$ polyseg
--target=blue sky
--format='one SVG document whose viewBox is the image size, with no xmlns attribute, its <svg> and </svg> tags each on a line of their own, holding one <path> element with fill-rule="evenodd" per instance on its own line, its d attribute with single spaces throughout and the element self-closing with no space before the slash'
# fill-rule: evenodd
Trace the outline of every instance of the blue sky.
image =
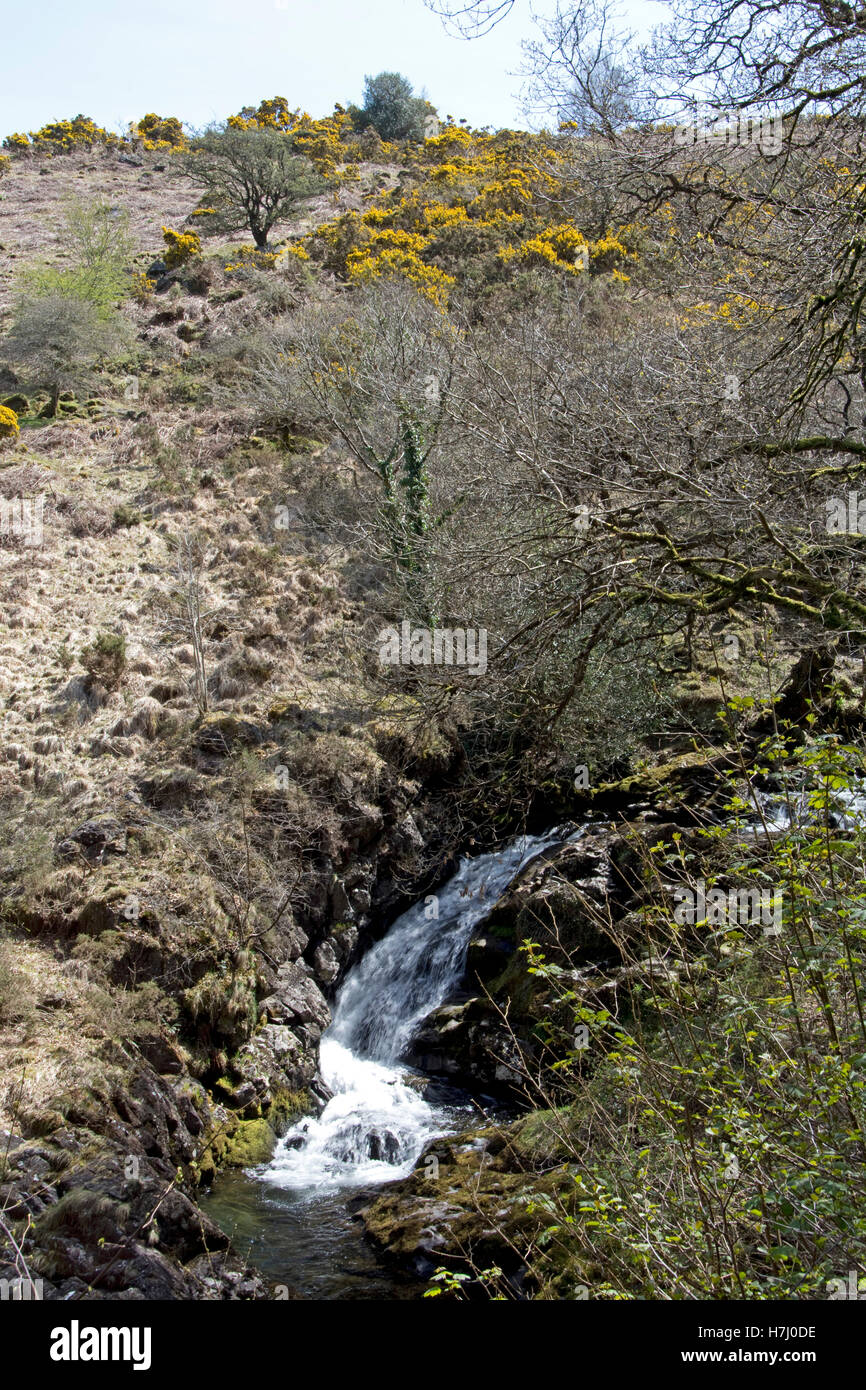
<svg viewBox="0 0 866 1390">
<path fill-rule="evenodd" d="M 360 100 L 364 75 L 390 69 L 402 72 L 445 114 L 482 126 L 524 125 L 517 99 L 521 39 L 531 36 L 530 0 L 518 0 L 514 10 L 489 36 L 469 43 L 450 36 L 421 0 L 189 0 L 149 0 L 141 6 L 118 0 L 40 0 L 40 4 L 16 4 L 13 42 L 6 47 L 0 105 L 0 136 L 82 113 L 115 130 L 150 110 L 198 125 L 226 117 L 243 106 L 279 94 L 317 116 L 328 114 L 336 101 Z M 644 0 L 625 0 L 624 9 L 634 25 L 647 14 L 655 22 L 661 8 Z M 544 10 L 546 0 L 534 0 Z"/>
</svg>

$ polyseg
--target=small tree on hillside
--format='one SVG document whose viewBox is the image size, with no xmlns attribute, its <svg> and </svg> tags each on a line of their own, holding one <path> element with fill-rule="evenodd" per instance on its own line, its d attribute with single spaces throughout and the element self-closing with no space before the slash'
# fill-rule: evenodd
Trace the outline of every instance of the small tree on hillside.
<svg viewBox="0 0 866 1390">
<path fill-rule="evenodd" d="M 19 279 L 11 329 L 2 344 L 3 354 L 24 367 L 34 384 L 51 392 L 45 414 L 54 417 L 61 392 L 85 382 L 97 362 L 122 346 L 126 334 L 116 306 L 128 288 L 132 247 L 126 211 L 99 200 L 92 203 L 70 202 L 66 209 L 63 243 L 72 252 L 72 264 L 61 268 L 47 264 L 26 269 Z"/>
<path fill-rule="evenodd" d="M 374 77 L 365 76 L 364 103 L 362 108 L 349 107 L 356 129 L 363 130 L 372 126 L 383 140 L 390 141 L 406 139 L 423 140 L 425 135 L 425 122 L 434 109 L 423 97 L 416 96 L 408 79 L 397 72 L 383 72 Z"/>
<path fill-rule="evenodd" d="M 186 172 L 204 191 L 216 214 L 209 224 L 213 229 L 228 231 L 248 227 L 258 248 L 267 248 L 269 234 L 277 222 L 289 218 L 301 203 L 326 187 L 310 161 L 294 153 L 290 139 L 278 131 L 223 128 L 208 131 L 194 141 L 185 163 Z"/>
<path fill-rule="evenodd" d="M 39 293 L 24 293 L 17 302 L 12 327 L 2 346 L 4 356 L 23 367 L 34 385 L 50 391 L 50 400 L 43 413 L 50 418 L 56 414 L 61 393 L 86 381 L 97 362 L 119 348 L 122 342 L 122 332 L 118 321 L 104 318 L 90 301 L 58 291 Z"/>
</svg>

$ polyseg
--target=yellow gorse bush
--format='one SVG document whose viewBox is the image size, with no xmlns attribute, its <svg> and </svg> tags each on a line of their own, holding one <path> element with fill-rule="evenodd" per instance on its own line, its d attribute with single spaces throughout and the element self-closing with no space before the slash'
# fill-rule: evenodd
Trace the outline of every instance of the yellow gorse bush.
<svg viewBox="0 0 866 1390">
<path fill-rule="evenodd" d="M 295 152 L 308 158 L 322 176 L 329 178 L 338 177 L 353 183 L 358 179 L 357 154 L 350 151 L 345 142 L 354 131 L 351 116 L 338 104 L 331 116 L 317 119 L 298 109 L 291 109 L 284 96 L 261 101 L 258 107 L 247 106 L 236 115 L 229 118 L 228 125 L 236 129 L 261 129 L 282 131 L 290 138 Z"/>
<path fill-rule="evenodd" d="M 551 146 L 549 137 L 505 131 L 491 134 L 449 124 L 407 155 L 397 186 L 367 195 L 373 203 L 363 212 L 347 212 L 322 225 L 304 240 L 312 253 L 330 269 L 350 280 L 369 279 L 382 274 L 404 274 L 442 303 L 450 286 L 460 280 L 475 256 L 493 257 L 501 268 L 547 266 L 572 275 L 609 273 L 616 281 L 627 282 L 624 263 L 638 260 L 635 248 L 646 229 L 631 226 L 609 231 L 591 242 L 576 224 L 550 216 L 573 195 L 573 183 L 561 153 Z"/>
<path fill-rule="evenodd" d="M 16 438 L 19 433 L 19 428 L 18 417 L 15 411 L 8 407 L 0 405 L 0 439 Z"/>
<path fill-rule="evenodd" d="M 72 119 L 49 123 L 36 132 L 31 132 L 32 149 L 36 152 L 52 155 L 71 153 L 75 148 L 90 149 L 97 145 L 115 147 L 121 144 L 121 137 L 100 127 L 89 117 L 78 115 Z"/>
<path fill-rule="evenodd" d="M 227 273 L 248 268 L 265 270 L 274 268 L 281 254 L 280 250 L 270 251 L 265 251 L 252 244 L 245 244 L 231 250 L 231 261 L 225 264 L 224 268 Z"/>
<path fill-rule="evenodd" d="M 408 280 L 423 294 L 441 307 L 447 306 L 449 291 L 457 281 L 437 267 L 429 265 L 422 260 L 421 255 L 426 246 L 425 238 L 419 234 L 390 229 L 374 233 L 366 244 L 350 252 L 347 258 L 346 267 L 349 278 L 358 282 L 365 282 L 379 278 L 399 276 Z"/>
<path fill-rule="evenodd" d="M 195 257 L 201 254 L 201 241 L 199 235 L 195 232 L 180 233 L 163 225 L 162 232 L 166 247 L 164 258 L 167 268 L 172 269 L 182 266 Z"/>
<path fill-rule="evenodd" d="M 132 275 L 131 293 L 134 300 L 143 307 L 149 303 L 156 286 L 156 280 L 149 278 L 145 272 L 137 271 Z"/>
<path fill-rule="evenodd" d="M 181 121 L 175 117 L 162 117 L 154 113 L 148 113 L 136 123 L 130 126 L 130 134 L 141 141 L 145 149 L 185 149 L 188 143 L 184 134 Z"/>
</svg>

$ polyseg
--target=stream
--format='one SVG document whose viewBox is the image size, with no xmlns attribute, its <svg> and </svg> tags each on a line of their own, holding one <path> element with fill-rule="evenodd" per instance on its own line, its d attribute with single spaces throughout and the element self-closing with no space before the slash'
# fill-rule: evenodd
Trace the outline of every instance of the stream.
<svg viewBox="0 0 866 1390">
<path fill-rule="evenodd" d="M 425 1077 L 400 1063 L 406 1047 L 427 1016 L 451 995 L 463 975 L 468 947 L 476 926 L 524 866 L 547 847 L 562 842 L 566 834 L 555 829 L 544 836 L 520 838 L 498 852 L 464 859 L 455 875 L 436 892 L 408 909 L 348 974 L 336 997 L 331 1024 L 321 1039 L 320 1070 L 332 1096 L 319 1117 L 305 1117 L 282 1137 L 269 1164 L 218 1180 L 206 1205 L 212 1217 L 232 1236 L 240 1250 L 270 1278 L 314 1299 L 388 1299 L 417 1297 L 421 1289 L 382 1267 L 376 1260 L 348 1203 L 363 1190 L 408 1176 L 429 1140 L 464 1128 L 477 1113 L 467 1097 L 455 1096 L 450 1103 L 425 1098 Z"/>
</svg>

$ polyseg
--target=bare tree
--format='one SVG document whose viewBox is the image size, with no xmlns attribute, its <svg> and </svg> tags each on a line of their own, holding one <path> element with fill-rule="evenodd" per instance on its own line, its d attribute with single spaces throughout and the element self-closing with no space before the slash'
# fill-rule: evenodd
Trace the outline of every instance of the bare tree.
<svg viewBox="0 0 866 1390">
<path fill-rule="evenodd" d="M 318 300 L 279 326 L 254 367 L 247 398 L 258 417 L 271 420 L 309 418 L 325 423 L 350 451 L 354 462 L 374 485 L 389 554 L 407 569 L 414 567 L 419 539 L 431 523 L 428 468 L 441 445 L 460 334 L 435 305 L 403 281 L 383 281 L 332 301 Z"/>
<path fill-rule="evenodd" d="M 162 631 L 165 637 L 190 644 L 193 652 L 193 671 L 189 682 L 192 694 L 200 713 L 205 714 L 209 707 L 208 679 L 205 652 L 205 628 L 217 609 L 209 607 L 204 580 L 204 576 L 209 560 L 203 539 L 185 531 L 178 539 L 172 587 L 167 597 L 162 596 L 157 600 L 162 610 Z"/>
<path fill-rule="evenodd" d="M 95 304 L 76 295 L 62 292 L 24 292 L 20 295 L 15 307 L 12 327 L 2 344 L 4 355 L 24 368 L 34 385 L 43 387 L 51 393 L 45 413 L 51 418 L 56 414 L 61 393 L 88 381 L 96 364 L 117 351 L 124 341 L 118 320 L 107 320 Z"/>
<path fill-rule="evenodd" d="M 610 136 L 629 124 L 648 123 L 656 112 L 653 98 L 642 82 L 634 34 L 618 29 L 612 5 L 606 0 L 592 0 L 578 8 L 558 0 L 553 14 L 536 19 L 540 37 L 523 43 L 527 110 L 547 119 L 553 113 L 560 122 L 568 122 L 581 136 L 599 132 Z"/>
</svg>

